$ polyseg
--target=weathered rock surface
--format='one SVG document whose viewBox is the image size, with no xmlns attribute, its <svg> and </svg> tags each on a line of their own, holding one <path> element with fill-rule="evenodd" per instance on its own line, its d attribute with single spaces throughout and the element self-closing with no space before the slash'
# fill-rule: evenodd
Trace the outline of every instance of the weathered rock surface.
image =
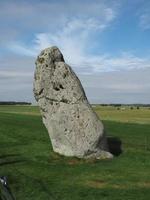
<svg viewBox="0 0 150 200">
<path fill-rule="evenodd" d="M 34 94 L 40 108 L 43 120 L 44 123 L 47 129 L 52 143 L 53 149 L 56 153 L 62 154 L 66 156 L 75 156 L 81 158 L 88 158 L 92 157 L 101 159 L 102 158 L 112 158 L 112 155 L 108 151 L 107 143 L 103 125 L 89 104 L 82 86 L 79 80 L 73 71 L 70 66 L 65 63 L 63 56 L 57 47 L 52 47 L 44 50 L 41 53 L 37 58 L 36 63 L 36 67 L 34 85 Z"/>
</svg>

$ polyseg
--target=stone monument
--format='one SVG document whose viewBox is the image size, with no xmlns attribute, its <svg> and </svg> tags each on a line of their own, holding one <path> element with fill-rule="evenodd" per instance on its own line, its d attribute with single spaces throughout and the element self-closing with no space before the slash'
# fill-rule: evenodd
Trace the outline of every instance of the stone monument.
<svg viewBox="0 0 150 200">
<path fill-rule="evenodd" d="M 111 158 L 113 157 L 108 148 L 104 127 L 102 123 L 92 108 L 88 101 L 83 88 L 80 81 L 72 69 L 69 65 L 65 63 L 64 59 L 62 54 L 58 48 L 54 46 L 54 47 L 44 49 L 37 58 L 36 63 L 36 67 L 34 81 L 34 94 L 40 108 L 41 113 L 43 121 L 48 131 L 52 145 L 54 151 L 60 154 L 67 156 L 74 156 L 80 158 L 95 158 L 99 159 L 106 158 Z"/>
</svg>

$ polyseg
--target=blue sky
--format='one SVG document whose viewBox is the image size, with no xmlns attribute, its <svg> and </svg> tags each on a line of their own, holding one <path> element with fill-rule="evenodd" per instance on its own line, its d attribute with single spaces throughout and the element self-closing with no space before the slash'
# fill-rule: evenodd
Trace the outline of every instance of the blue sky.
<svg viewBox="0 0 150 200">
<path fill-rule="evenodd" d="M 2 0 L 0 3 L 0 91 L 0 100 L 34 101 L 32 90 L 33 77 L 35 66 L 35 59 L 42 49 L 54 45 L 58 46 L 64 55 L 66 62 L 70 64 L 79 77 L 84 87 L 90 102 L 97 103 L 150 103 L 150 23 L 150 1 L 146 0 L 136 0 L 132 1 L 126 0 L 86 0 L 82 1 L 64 0 L 25 0 Z"/>
</svg>

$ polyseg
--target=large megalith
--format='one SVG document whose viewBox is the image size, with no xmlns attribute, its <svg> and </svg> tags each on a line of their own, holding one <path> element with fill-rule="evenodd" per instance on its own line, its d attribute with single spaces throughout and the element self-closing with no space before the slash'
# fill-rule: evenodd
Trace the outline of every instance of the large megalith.
<svg viewBox="0 0 150 200">
<path fill-rule="evenodd" d="M 48 131 L 51 140 L 52 146 L 54 151 L 60 154 L 67 156 L 73 156 L 81 158 L 112 158 L 112 154 L 109 153 L 108 150 L 107 142 L 103 125 L 92 108 L 87 99 L 83 88 L 78 78 L 69 65 L 65 63 L 63 56 L 59 49 L 56 47 L 50 47 L 52 48 L 47 48 L 41 52 L 36 61 L 36 66 L 34 82 L 34 94 L 40 108 L 41 113 L 43 121 Z"/>
</svg>

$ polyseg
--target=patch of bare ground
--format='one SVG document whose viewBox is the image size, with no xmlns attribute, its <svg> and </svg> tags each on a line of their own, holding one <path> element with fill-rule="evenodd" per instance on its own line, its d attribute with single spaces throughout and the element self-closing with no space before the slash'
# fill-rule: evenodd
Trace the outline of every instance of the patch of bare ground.
<svg viewBox="0 0 150 200">
<path fill-rule="evenodd" d="M 81 161 L 77 159 L 70 159 L 72 160 L 68 160 L 68 164 L 71 165 L 76 165 L 81 164 Z"/>
<path fill-rule="evenodd" d="M 127 185 L 121 184 L 114 184 L 110 186 L 111 188 L 116 189 L 127 189 L 129 187 Z"/>
<path fill-rule="evenodd" d="M 129 185 L 127 184 L 112 184 L 112 185 L 102 180 L 89 180 L 91 181 L 87 181 L 86 184 L 88 187 L 97 188 L 104 188 L 108 187 L 106 188 L 121 189 L 129 189 L 130 187 L 147 188 L 147 189 L 150 188 L 150 182 L 143 182 L 133 183 Z"/>
<path fill-rule="evenodd" d="M 67 163 L 70 165 L 75 165 L 87 163 L 92 163 L 90 164 L 98 162 L 98 160 L 96 158 L 86 159 L 72 158 L 73 159 L 69 159 Z"/>
<path fill-rule="evenodd" d="M 125 184 L 114 184 L 110 187 L 112 188 L 119 189 L 126 189 L 131 187 L 135 187 L 138 188 L 136 187 L 141 188 L 150 188 L 150 182 L 136 182 L 138 183 L 133 183 L 129 185 Z"/>
<path fill-rule="evenodd" d="M 138 182 L 137 185 L 138 187 L 143 188 L 150 188 L 150 182 Z"/>
<path fill-rule="evenodd" d="M 108 184 L 103 180 L 99 180 L 95 179 L 97 180 L 91 180 L 86 182 L 86 185 L 93 188 L 103 188 Z"/>
</svg>

